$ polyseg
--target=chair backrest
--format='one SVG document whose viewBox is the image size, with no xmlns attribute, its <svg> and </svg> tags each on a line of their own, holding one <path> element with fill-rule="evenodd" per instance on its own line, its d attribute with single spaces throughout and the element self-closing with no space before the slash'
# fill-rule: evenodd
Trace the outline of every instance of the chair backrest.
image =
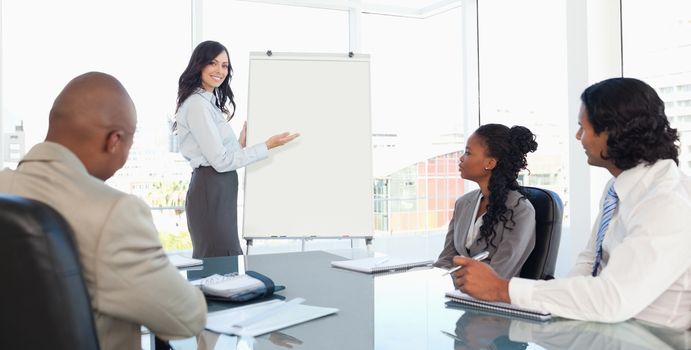
<svg viewBox="0 0 691 350">
<path fill-rule="evenodd" d="M 89 297 L 81 272 L 81 267 L 74 243 L 72 230 L 61 215 L 44 203 L 12 195 L 0 194 L 0 255 L 2 259 L 0 266 L 0 324 L 2 328 L 0 339 L 0 349 L 99 349 Z"/>
<path fill-rule="evenodd" d="M 563 204 L 559 196 L 552 191 L 534 187 L 523 187 L 527 193 L 527 197 L 535 209 L 536 225 L 536 237 L 535 246 L 521 270 L 520 277 L 534 279 L 550 279 L 554 276 L 557 257 L 561 235 L 561 231 L 563 211 Z"/>
</svg>

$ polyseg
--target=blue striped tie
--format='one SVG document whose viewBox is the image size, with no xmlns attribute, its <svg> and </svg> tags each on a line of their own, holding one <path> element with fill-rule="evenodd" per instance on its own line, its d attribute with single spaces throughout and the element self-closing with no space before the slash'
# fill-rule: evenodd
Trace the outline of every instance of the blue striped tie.
<svg viewBox="0 0 691 350">
<path fill-rule="evenodd" d="M 596 246 L 595 244 L 596 254 L 592 270 L 592 275 L 593 277 L 597 276 L 599 266 L 600 266 L 602 255 L 602 244 L 608 227 L 618 203 L 618 197 L 614 189 L 614 181 L 609 188 L 603 204 L 602 215 L 597 235 Z"/>
</svg>

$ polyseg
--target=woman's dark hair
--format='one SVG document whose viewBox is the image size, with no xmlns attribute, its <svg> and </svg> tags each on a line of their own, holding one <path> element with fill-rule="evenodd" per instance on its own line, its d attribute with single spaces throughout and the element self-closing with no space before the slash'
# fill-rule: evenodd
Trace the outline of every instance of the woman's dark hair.
<svg viewBox="0 0 691 350">
<path fill-rule="evenodd" d="M 581 95 L 581 100 L 587 111 L 588 119 L 596 134 L 607 131 L 607 154 L 599 155 L 606 160 L 611 159 L 616 167 L 622 170 L 630 169 L 642 162 L 653 163 L 661 159 L 673 159 L 678 165 L 678 146 L 679 136 L 676 129 L 671 128 L 664 110 L 664 103 L 657 94 L 654 89 L 644 82 L 633 78 L 611 78 L 589 86 Z"/>
<path fill-rule="evenodd" d="M 221 43 L 214 41 L 204 41 L 195 48 L 190 58 L 188 65 L 181 75 L 178 82 L 178 91 L 176 113 L 187 98 L 197 91 L 202 85 L 201 73 L 202 69 L 208 65 L 220 54 L 224 51 L 229 57 L 228 50 Z M 234 95 L 229 83 L 232 78 L 233 70 L 229 61 L 227 76 L 218 88 L 214 89 L 214 94 L 216 98 L 216 106 L 226 115 L 228 121 L 234 116 L 236 105 L 234 101 Z M 227 106 L 227 102 L 232 106 L 232 113 Z M 172 128 L 175 130 L 177 126 L 177 121 Z"/>
<path fill-rule="evenodd" d="M 490 245 L 496 247 L 493 241 L 496 236 L 495 225 L 501 222 L 505 228 L 511 230 L 515 223 L 513 219 L 513 210 L 506 207 L 506 201 L 510 190 L 519 191 L 523 196 L 518 200 L 525 199 L 525 193 L 518 184 L 517 179 L 519 171 L 527 167 L 526 154 L 537 150 L 536 136 L 527 128 L 522 126 L 514 126 L 510 128 L 500 124 L 487 124 L 481 126 L 475 131 L 475 135 L 479 136 L 486 147 L 488 156 L 496 158 L 497 163 L 490 176 L 488 187 L 489 191 L 488 206 L 480 230 L 480 235 L 486 242 L 485 249 Z M 518 205 L 518 201 L 514 206 Z"/>
</svg>

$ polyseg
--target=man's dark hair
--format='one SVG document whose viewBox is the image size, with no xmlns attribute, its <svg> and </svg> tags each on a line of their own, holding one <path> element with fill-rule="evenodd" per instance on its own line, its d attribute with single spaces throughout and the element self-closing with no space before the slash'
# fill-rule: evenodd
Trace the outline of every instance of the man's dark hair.
<svg viewBox="0 0 691 350">
<path fill-rule="evenodd" d="M 581 95 L 581 100 L 587 111 L 588 119 L 597 135 L 606 130 L 608 134 L 606 155 L 600 155 L 607 160 L 612 160 L 615 166 L 620 169 L 625 170 L 632 168 L 642 162 L 653 163 L 661 159 L 672 159 L 678 164 L 678 146 L 679 136 L 676 129 L 671 128 L 664 111 L 664 104 L 653 88 L 644 82 L 633 78 L 611 78 L 589 86 Z"/>
</svg>

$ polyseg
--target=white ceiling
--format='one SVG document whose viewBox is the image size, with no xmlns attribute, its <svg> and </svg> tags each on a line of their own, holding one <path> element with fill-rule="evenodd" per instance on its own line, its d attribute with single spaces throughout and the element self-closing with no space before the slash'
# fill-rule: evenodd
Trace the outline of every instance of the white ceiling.
<svg viewBox="0 0 691 350">
<path fill-rule="evenodd" d="M 244 0 L 248 1 L 268 3 L 295 6 L 321 8 L 339 10 L 359 9 L 364 12 L 369 13 L 417 18 L 426 18 L 456 7 L 460 6 L 462 0 L 365 0 L 361 1 L 349 0 Z"/>
</svg>

